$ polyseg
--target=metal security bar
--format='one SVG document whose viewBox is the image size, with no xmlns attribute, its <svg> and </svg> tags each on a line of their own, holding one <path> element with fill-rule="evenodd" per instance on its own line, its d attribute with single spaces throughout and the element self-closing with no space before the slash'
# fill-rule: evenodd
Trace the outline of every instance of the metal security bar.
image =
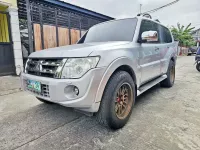
<svg viewBox="0 0 200 150">
<path fill-rule="evenodd" d="M 36 50 L 59 46 L 71 44 L 74 44 L 82 35 L 84 33 L 92 26 L 101 22 L 113 19 L 113 18 L 107 16 L 103 17 L 97 17 L 92 15 L 83 13 L 74 9 L 67 8 L 63 7 L 68 3 L 60 2 L 63 6 L 53 4 L 53 1 L 51 4 L 51 0 L 18 0 L 19 16 L 20 20 L 26 20 L 28 33 L 27 32 L 29 40 L 28 45 L 26 47 L 30 53 Z M 88 10 L 78 7 L 79 10 L 82 9 L 89 12 Z M 62 37 L 64 36 L 65 41 L 61 41 Z M 49 37 L 52 37 L 52 39 L 44 40 Z M 52 41 L 52 43 L 48 43 L 45 41 Z M 54 3 L 59 1 L 55 0 Z M 93 14 L 96 12 L 92 12 Z M 100 16 L 100 14 L 96 15 Z M 70 5 L 72 4 L 67 4 Z M 75 7 L 77 6 L 72 6 Z M 22 41 L 23 43 L 23 38 Z"/>
</svg>

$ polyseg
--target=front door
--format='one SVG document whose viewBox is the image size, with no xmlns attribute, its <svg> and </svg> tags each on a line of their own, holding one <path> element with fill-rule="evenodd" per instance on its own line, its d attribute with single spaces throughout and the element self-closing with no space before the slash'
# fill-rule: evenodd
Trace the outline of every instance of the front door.
<svg viewBox="0 0 200 150">
<path fill-rule="evenodd" d="M 13 48 L 11 39 L 10 35 L 9 18 L 9 14 L 6 12 L 1 12 L 0 10 L 0 75 L 5 75 L 14 74 L 15 72 L 14 57 L 13 52 Z"/>
<path fill-rule="evenodd" d="M 139 62 L 141 69 L 142 76 L 141 77 L 141 82 L 142 84 L 149 81 L 150 80 L 159 76 L 160 74 L 160 69 L 161 65 L 160 58 L 160 49 L 154 45 L 143 44 L 141 45 L 140 54 L 140 58 Z"/>
<path fill-rule="evenodd" d="M 139 63 L 141 68 L 141 74 L 142 72 L 141 79 L 141 84 L 142 84 L 151 80 L 161 75 L 161 63 L 160 58 L 161 60 L 160 53 L 160 37 L 157 38 L 159 38 L 158 42 L 146 43 L 141 44 L 139 51 L 140 55 Z M 143 20 L 141 24 L 140 32 L 139 37 L 140 38 L 142 33 L 146 31 L 157 31 L 159 35 L 159 31 L 156 23 L 153 22 L 148 20 Z"/>
</svg>

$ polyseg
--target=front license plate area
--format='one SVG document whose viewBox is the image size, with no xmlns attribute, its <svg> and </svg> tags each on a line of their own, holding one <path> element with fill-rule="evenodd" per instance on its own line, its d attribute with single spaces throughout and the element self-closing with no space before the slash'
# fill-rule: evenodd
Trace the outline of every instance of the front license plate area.
<svg viewBox="0 0 200 150">
<path fill-rule="evenodd" d="M 27 80 L 27 85 L 28 89 L 41 93 L 41 83 L 40 82 L 31 80 Z"/>
</svg>

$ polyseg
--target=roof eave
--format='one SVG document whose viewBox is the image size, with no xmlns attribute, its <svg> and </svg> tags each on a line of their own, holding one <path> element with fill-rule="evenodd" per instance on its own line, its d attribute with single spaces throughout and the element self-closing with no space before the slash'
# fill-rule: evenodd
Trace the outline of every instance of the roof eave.
<svg viewBox="0 0 200 150">
<path fill-rule="evenodd" d="M 57 5 L 73 10 L 79 12 L 84 13 L 84 14 L 100 18 L 106 20 L 110 20 L 114 19 L 114 18 L 98 13 L 84 8 L 77 6 L 67 3 L 63 2 L 64 1 L 54 0 L 44 0 L 44 1 Z"/>
</svg>

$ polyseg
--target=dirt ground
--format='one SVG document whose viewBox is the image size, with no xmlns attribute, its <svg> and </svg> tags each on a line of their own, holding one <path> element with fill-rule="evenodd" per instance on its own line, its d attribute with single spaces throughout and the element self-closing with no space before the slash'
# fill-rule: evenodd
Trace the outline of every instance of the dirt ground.
<svg viewBox="0 0 200 150">
<path fill-rule="evenodd" d="M 129 122 L 123 129 L 117 131 L 113 131 L 101 126 L 96 122 L 94 117 L 89 117 L 74 111 L 71 109 L 56 105 L 49 105 L 41 103 L 32 96 L 24 92 L 18 90 L 10 93 L 6 92 L 0 95 L 0 150 L 53 150 L 66 149 L 75 150 L 79 149 L 84 150 L 88 150 L 92 149 L 96 150 L 100 149 L 115 150 L 184 150 L 200 150 L 200 73 L 196 71 L 194 64 L 194 57 L 192 56 L 178 57 L 176 72 L 176 81 L 174 87 L 169 89 L 162 88 L 158 85 L 137 98 L 136 104 Z M 20 84 L 16 81 L 15 77 L 15 83 Z"/>
</svg>

